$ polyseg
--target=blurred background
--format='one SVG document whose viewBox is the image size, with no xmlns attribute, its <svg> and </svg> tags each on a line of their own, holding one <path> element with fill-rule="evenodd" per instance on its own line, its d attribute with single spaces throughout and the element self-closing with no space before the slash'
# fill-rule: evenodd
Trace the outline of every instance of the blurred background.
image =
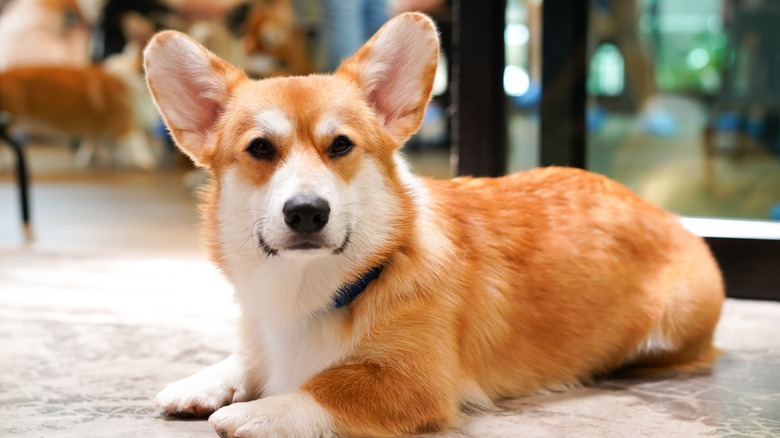
<svg viewBox="0 0 780 438">
<path fill-rule="evenodd" d="M 685 225 L 706 239 L 723 270 L 729 297 L 780 300 L 780 41 L 780 0 L 0 0 L 0 352 L 0 436 L 26 437 L 153 436 L 213 436 L 212 426 L 203 421 L 167 421 L 151 405 L 151 397 L 168 383 L 224 358 L 235 344 L 232 288 L 208 259 L 198 224 L 199 190 L 208 180 L 170 141 L 145 87 L 141 59 L 143 47 L 156 30 L 181 30 L 256 78 L 332 71 L 390 17 L 403 11 L 423 10 L 439 25 L 443 49 L 431 102 L 420 131 L 403 149 L 416 173 L 438 179 L 461 175 L 494 176 L 538 166 L 567 165 L 587 168 L 621 181 L 646 199 L 682 216 Z M 544 412 L 543 419 L 501 415 L 473 430 L 482 437 L 504 424 L 539 432 L 551 424 L 598 437 L 620 426 L 669 431 L 677 436 L 701 436 L 704 426 L 720 429 L 718 436 L 777 436 L 779 303 L 729 300 L 716 341 L 725 351 L 711 376 L 688 376 L 674 381 L 600 387 L 594 397 L 557 395 L 533 409 L 523 401 L 520 412 Z M 629 408 L 642 404 L 642 412 L 628 410 L 621 423 L 609 409 L 618 405 Z M 591 406 L 592 415 L 571 415 L 574 402 Z M 548 417 L 558 406 L 567 411 L 551 423 Z M 679 394 L 692 396 L 681 412 Z M 605 399 L 604 387 L 620 399 Z"/>
<path fill-rule="evenodd" d="M 111 249 L 192 253 L 202 251 L 197 232 L 197 193 L 206 178 L 172 145 L 144 86 L 140 52 L 151 35 L 161 29 L 180 29 L 256 78 L 332 71 L 392 15 L 409 10 L 425 10 L 440 24 L 443 51 L 432 100 L 420 132 L 404 148 L 417 174 L 446 179 L 458 174 L 493 175 L 552 164 L 579 165 L 619 180 L 649 200 L 683 216 L 780 220 L 780 81 L 780 0 L 594 0 L 587 2 L 552 0 L 505 0 L 482 5 L 456 0 L 156 0 L 0 0 L 0 249 L 17 249 L 24 245 L 80 251 Z M 587 100 L 581 128 L 582 160 L 547 160 L 544 154 L 561 142 L 543 140 L 544 122 L 554 130 L 560 120 L 542 104 L 572 93 L 544 79 L 568 69 L 552 61 L 567 58 L 559 42 L 568 37 L 579 44 L 584 75 L 573 78 Z M 26 240 L 21 225 L 20 184 L 28 180 L 32 240 Z M 569 15 L 578 18 L 583 34 L 572 35 Z M 20 178 L 20 157 L 26 164 L 27 178 Z"/>
<path fill-rule="evenodd" d="M 585 120 L 585 167 L 623 182 L 647 199 L 681 215 L 780 220 L 780 86 L 777 79 L 780 74 L 780 2 L 772 0 L 593 0 L 587 7 L 586 77 L 587 109 Z M 541 1 L 508 0 L 506 12 L 506 67 L 503 86 L 510 97 L 509 124 L 509 170 L 520 170 L 539 164 L 538 123 L 537 115 L 541 96 L 540 50 L 539 33 Z"/>
</svg>

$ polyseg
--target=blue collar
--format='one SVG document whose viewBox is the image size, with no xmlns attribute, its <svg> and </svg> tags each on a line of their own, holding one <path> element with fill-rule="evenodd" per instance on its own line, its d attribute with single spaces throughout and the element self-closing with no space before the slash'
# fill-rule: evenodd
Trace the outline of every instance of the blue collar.
<svg viewBox="0 0 780 438">
<path fill-rule="evenodd" d="M 352 283 L 344 285 L 338 290 L 333 300 L 333 304 L 336 309 L 350 304 L 357 296 L 363 292 L 370 282 L 378 278 L 383 268 L 381 265 L 372 269 Z"/>
</svg>

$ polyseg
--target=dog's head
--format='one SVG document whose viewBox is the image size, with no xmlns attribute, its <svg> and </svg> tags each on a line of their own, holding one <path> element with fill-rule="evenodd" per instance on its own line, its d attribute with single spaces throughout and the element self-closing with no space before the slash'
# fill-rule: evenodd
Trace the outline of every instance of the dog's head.
<svg viewBox="0 0 780 438">
<path fill-rule="evenodd" d="M 396 150 L 419 128 L 431 92 L 438 56 L 438 37 L 432 21 L 424 15 L 412 13 L 395 17 L 332 75 L 249 80 L 242 72 L 212 54 L 183 34 L 169 31 L 158 34 L 145 50 L 145 66 L 150 90 L 178 146 L 198 164 L 210 170 L 218 182 L 220 228 L 225 238 L 241 243 L 251 235 L 261 250 L 273 257 L 319 257 L 341 253 L 360 240 L 376 245 L 378 240 L 385 239 L 400 212 L 404 184 L 397 171 Z"/>
</svg>

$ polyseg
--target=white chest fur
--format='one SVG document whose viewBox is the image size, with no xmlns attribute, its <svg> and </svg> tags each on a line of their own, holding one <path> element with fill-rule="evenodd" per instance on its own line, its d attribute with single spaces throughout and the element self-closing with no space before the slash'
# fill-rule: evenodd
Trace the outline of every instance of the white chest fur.
<svg viewBox="0 0 780 438">
<path fill-rule="evenodd" d="M 245 342 L 255 347 L 255 351 L 262 351 L 263 358 L 249 358 L 254 362 L 263 363 L 266 368 L 262 371 L 265 376 L 264 395 L 276 395 L 296 390 L 310 378 L 344 357 L 352 344 L 351 335 L 344 327 L 345 311 L 333 308 L 329 298 L 338 286 L 338 277 L 315 261 L 306 262 L 270 258 L 261 264 L 257 265 L 257 255 L 253 254 L 255 266 L 250 268 L 247 263 L 234 277 L 236 298 L 250 326 L 244 328 Z M 234 263 L 244 264 L 235 259 Z"/>
<path fill-rule="evenodd" d="M 265 386 L 264 395 L 274 395 L 289 392 L 298 388 L 310 378 L 339 360 L 347 353 L 349 344 L 341 329 L 341 311 L 310 320 L 305 325 L 285 326 L 264 324 L 258 336 L 263 336 L 267 354 L 268 380 Z"/>
<path fill-rule="evenodd" d="M 225 268 L 234 286 L 236 299 L 244 315 L 243 342 L 264 357 L 249 357 L 249 363 L 262 364 L 263 370 L 248 370 L 264 375 L 264 395 L 273 395 L 293 391 L 319 372 L 327 368 L 344 356 L 352 344 L 351 334 L 345 330 L 343 322 L 345 311 L 333 308 L 332 301 L 334 292 L 340 287 L 342 278 L 351 267 L 349 258 L 334 256 L 315 258 L 290 258 L 266 255 L 257 248 L 254 235 L 256 219 L 252 214 L 264 209 L 265 191 L 249 187 L 229 175 L 223 182 L 220 200 L 218 231 L 225 262 Z"/>
</svg>

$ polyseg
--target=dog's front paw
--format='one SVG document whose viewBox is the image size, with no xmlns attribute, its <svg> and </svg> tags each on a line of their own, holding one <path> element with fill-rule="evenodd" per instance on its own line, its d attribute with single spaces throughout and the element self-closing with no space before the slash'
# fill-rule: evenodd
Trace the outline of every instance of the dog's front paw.
<svg viewBox="0 0 780 438">
<path fill-rule="evenodd" d="M 168 414 L 187 417 L 192 416 L 207 416 L 222 407 L 232 403 L 248 400 L 249 398 L 244 386 L 243 373 L 236 363 L 235 358 L 231 357 L 187 378 L 171 383 L 155 397 L 154 405 Z"/>
<path fill-rule="evenodd" d="M 210 416 L 209 421 L 214 427 L 217 433 L 223 438 L 284 437 L 290 438 L 329 437 L 333 436 L 332 421 L 330 415 L 308 394 L 300 392 L 275 396 L 244 403 L 239 403 L 224 407 Z"/>
<path fill-rule="evenodd" d="M 220 408 L 233 402 L 236 394 L 236 388 L 221 385 L 214 382 L 204 382 L 192 376 L 172 383 L 160 392 L 155 398 L 154 405 L 168 414 L 186 417 L 191 416 L 207 416 Z"/>
</svg>

